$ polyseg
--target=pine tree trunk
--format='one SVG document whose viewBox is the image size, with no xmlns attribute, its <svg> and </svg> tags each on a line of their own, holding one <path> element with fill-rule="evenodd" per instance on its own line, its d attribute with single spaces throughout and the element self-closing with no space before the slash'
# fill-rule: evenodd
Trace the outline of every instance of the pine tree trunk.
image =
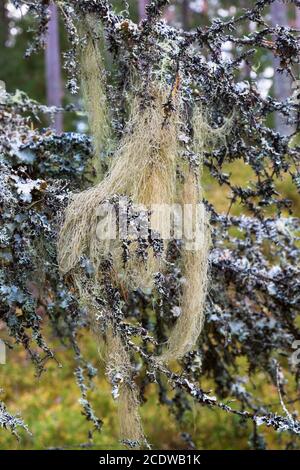
<svg viewBox="0 0 300 470">
<path fill-rule="evenodd" d="M 59 32 L 59 22 L 57 6 L 51 3 L 50 8 L 51 19 L 49 23 L 46 44 L 47 44 L 45 54 L 46 76 L 46 82 L 47 102 L 48 106 L 54 106 L 61 107 L 63 91 L 62 87 L 61 68 L 60 55 Z M 63 129 L 63 118 L 62 113 L 55 114 L 54 125 L 55 132 L 61 133 Z"/>
<path fill-rule="evenodd" d="M 146 5 L 148 4 L 148 0 L 138 0 L 138 5 L 139 19 L 141 20 L 145 18 L 146 16 Z"/>
<path fill-rule="evenodd" d="M 189 0 L 182 0 L 181 12 L 182 20 L 182 25 L 184 30 L 189 30 L 190 22 L 190 13 L 189 4 Z"/>
<path fill-rule="evenodd" d="M 0 47 L 5 47 L 8 36 L 9 27 L 9 23 L 7 15 L 6 5 L 6 1 L 2 0 L 0 0 Z"/>
</svg>

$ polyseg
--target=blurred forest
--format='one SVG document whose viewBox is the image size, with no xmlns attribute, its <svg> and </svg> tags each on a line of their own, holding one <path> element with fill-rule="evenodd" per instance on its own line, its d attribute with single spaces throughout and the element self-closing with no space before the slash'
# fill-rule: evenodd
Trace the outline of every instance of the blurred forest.
<svg viewBox="0 0 300 470">
<path fill-rule="evenodd" d="M 74 359 L 72 353 L 58 341 L 53 332 L 45 325 L 44 330 L 57 355 L 61 368 L 54 361 L 47 364 L 47 372 L 37 378 L 25 351 L 19 346 L 7 352 L 7 365 L 0 365 L 0 385 L 3 390 L 1 397 L 12 413 L 20 413 L 34 436 L 21 431 L 21 440 L 17 441 L 14 436 L 0 429 L 0 449 L 84 448 L 91 445 L 87 438 L 89 425 L 81 414 L 77 387 L 74 381 Z M 65 86 L 68 78 L 62 64 L 61 55 L 69 48 L 65 30 L 62 26 L 60 14 L 54 14 L 47 41 L 52 47 L 26 58 L 25 53 L 32 36 L 33 18 L 27 14 L 26 7 L 16 8 L 13 2 L 0 0 L 0 80 L 5 83 L 7 91 L 13 93 L 17 90 L 22 90 L 31 98 L 43 104 L 59 106 L 75 106 L 73 111 L 56 116 L 51 125 L 58 132 L 65 131 L 88 132 L 87 118 L 81 111 L 82 105 L 80 95 L 71 95 Z M 195 404 L 184 415 L 182 429 L 178 429 L 178 424 L 167 407 L 158 407 L 154 386 L 150 385 L 148 400 L 141 412 L 146 432 L 154 448 L 168 449 L 189 448 L 185 438 L 185 430 L 189 429 L 197 449 L 247 449 L 250 445 L 251 428 L 249 424 L 241 423 L 238 417 L 224 413 L 219 409 L 210 410 Z M 212 19 L 219 18 L 223 21 L 232 17 L 240 9 L 249 7 L 249 0 L 178 0 L 171 2 L 164 12 L 164 18 L 170 24 L 191 31 L 209 24 Z M 282 101 L 290 94 L 292 84 L 290 78 L 275 71 L 278 66 L 272 55 L 260 50 L 255 57 L 256 66 L 249 71 L 246 61 L 239 70 L 240 79 L 253 80 L 263 96 L 270 95 Z M 95 380 L 95 386 L 91 392 L 94 408 L 101 411 L 106 431 L 95 435 L 92 446 L 98 449 L 124 448 L 116 443 L 118 437 L 116 410 L 109 387 L 101 372 Z M 300 30 L 300 9 L 294 5 L 276 1 L 272 5 L 268 14 L 273 24 L 281 23 Z M 204 193 L 220 212 L 226 213 L 229 205 L 229 189 L 219 186 L 205 168 L 204 173 Z M 280 404 L 276 387 L 266 383 L 262 374 L 257 372 L 252 392 L 264 402 L 274 405 L 274 411 Z M 128 8 L 133 21 L 138 22 L 144 18 L 147 0 L 113 0 L 113 4 L 117 12 Z M 300 199 L 288 175 L 276 181 L 278 192 L 292 201 L 294 216 L 300 217 Z M 225 165 L 224 170 L 230 174 L 234 183 L 242 184 L 252 179 L 253 169 L 235 161 Z M 290 446 L 290 436 L 264 429 L 264 436 L 271 450 Z M 98 354 L 96 343 L 90 334 L 79 339 L 90 361 L 94 361 Z M 268 125 L 284 134 L 293 131 L 287 124 L 273 115 Z M 231 207 L 231 214 L 240 215 L 245 210 L 237 203 Z M 239 375 L 247 374 L 247 361 L 241 357 Z M 214 383 L 207 379 L 200 379 L 203 390 L 210 390 Z M 231 57 L 230 45 L 223 44 L 222 49 L 224 56 Z M 50 123 L 43 116 L 41 126 L 47 127 Z M 0 335 L 4 327 L 0 321 Z M 108 61 L 107 67 L 113 67 Z M 295 408 L 300 410 L 296 402 Z"/>
</svg>

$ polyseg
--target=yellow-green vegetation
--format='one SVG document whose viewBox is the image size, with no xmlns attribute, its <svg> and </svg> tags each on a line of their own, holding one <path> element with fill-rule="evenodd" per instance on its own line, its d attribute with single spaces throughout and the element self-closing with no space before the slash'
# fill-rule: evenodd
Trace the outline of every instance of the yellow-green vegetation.
<svg viewBox="0 0 300 470">
<path fill-rule="evenodd" d="M 224 184 L 223 186 L 217 185 L 214 179 L 206 169 L 204 178 L 205 182 L 205 195 L 209 200 L 213 202 L 218 211 L 227 213 L 230 205 L 231 190 Z M 246 166 L 242 159 L 230 164 L 225 164 L 223 168 L 223 172 L 229 174 L 231 183 L 238 186 L 253 188 L 252 184 L 256 181 L 256 176 L 250 165 Z M 299 217 L 300 213 L 300 198 L 293 183 L 290 175 L 286 174 L 283 178 L 275 180 L 275 187 L 279 194 L 292 201 L 293 216 Z M 245 208 L 237 203 L 234 203 L 230 209 L 230 215 L 239 215 L 245 212 Z M 288 215 L 285 212 L 284 215 Z"/>
<path fill-rule="evenodd" d="M 81 412 L 81 408 L 78 402 L 79 395 L 73 374 L 74 362 L 71 351 L 63 347 L 54 338 L 49 337 L 55 348 L 58 359 L 63 366 L 59 368 L 55 362 L 48 363 L 47 370 L 39 379 L 35 377 L 33 368 L 24 351 L 20 347 L 8 353 L 7 364 L 0 367 L 1 384 L 5 390 L 3 397 L 11 412 L 20 412 L 33 434 L 32 438 L 22 431 L 19 443 L 8 431 L 0 430 L 0 449 L 15 449 L 84 448 L 83 444 L 89 444 L 88 433 L 90 426 Z M 191 402 L 191 410 L 185 414 L 181 430 L 166 406 L 158 406 L 155 385 L 151 385 L 147 394 L 148 402 L 140 409 L 145 432 L 154 449 L 183 449 L 187 446 L 180 437 L 180 432 L 188 431 L 192 436 L 198 449 L 244 449 L 248 447 L 248 439 L 251 429 L 249 424 L 242 425 L 239 419 L 218 410 L 211 410 Z M 102 432 L 94 434 L 93 449 L 123 449 L 122 444 L 118 445 L 118 429 L 117 408 L 111 396 L 110 387 L 104 377 L 104 371 L 99 369 L 99 376 L 95 383 L 95 388 L 88 394 L 94 406 L 104 423 Z M 266 384 L 263 375 L 259 374 L 252 381 L 255 385 L 257 394 L 267 403 L 277 403 L 273 411 L 280 410 L 279 399 L 276 389 Z M 289 437 L 264 428 L 263 433 L 271 449 L 280 448 L 289 441 Z M 81 337 L 81 342 L 87 355 L 96 366 L 98 354 L 94 337 Z M 240 361 L 240 374 L 247 375 L 247 362 Z M 205 390 L 211 390 L 210 383 L 206 380 L 200 383 Z M 253 391 L 254 387 L 252 384 L 249 389 Z"/>
</svg>

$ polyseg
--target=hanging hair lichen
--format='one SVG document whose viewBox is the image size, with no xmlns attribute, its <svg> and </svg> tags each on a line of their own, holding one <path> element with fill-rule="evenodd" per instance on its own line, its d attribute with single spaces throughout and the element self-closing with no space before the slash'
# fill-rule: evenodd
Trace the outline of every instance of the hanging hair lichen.
<svg viewBox="0 0 300 470">
<path fill-rule="evenodd" d="M 183 244 L 181 258 L 181 268 L 183 276 L 183 284 L 180 302 L 181 313 L 172 330 L 167 343 L 167 348 L 159 360 L 168 361 L 181 358 L 194 347 L 203 327 L 204 319 L 204 306 L 207 289 L 208 279 L 208 254 L 210 246 L 210 231 L 208 215 L 205 208 L 204 204 L 200 202 L 201 192 L 199 177 L 193 170 L 188 169 L 186 173 L 182 189 L 182 205 L 184 209 L 183 234 Z"/>
<path fill-rule="evenodd" d="M 133 367 L 131 363 L 129 355 L 124 346 L 123 342 L 113 326 L 109 326 L 106 335 L 107 352 L 106 359 L 106 374 L 113 388 L 113 394 L 118 400 L 119 427 L 120 439 L 123 443 L 132 446 L 140 446 L 147 443 L 143 430 L 139 413 L 139 404 L 137 387 L 132 379 Z"/>
<path fill-rule="evenodd" d="M 231 130 L 233 125 L 234 113 L 230 113 L 232 114 L 224 120 L 223 124 L 217 127 L 213 127 L 209 122 L 207 113 L 201 105 L 197 104 L 194 109 L 192 121 L 193 135 L 193 144 L 195 152 L 202 158 L 203 156 L 203 152 L 222 146 L 227 147 L 226 139 L 229 134 Z"/>
<path fill-rule="evenodd" d="M 176 204 L 181 206 L 184 220 L 180 267 L 182 274 L 182 285 L 180 297 L 180 315 L 171 331 L 163 352 L 154 359 L 162 363 L 181 358 L 194 347 L 202 328 L 204 319 L 204 305 L 207 288 L 208 257 L 210 234 L 208 216 L 202 201 L 202 192 L 199 171 L 186 162 L 182 165 L 181 144 L 178 136 L 185 114 L 180 88 L 179 73 L 172 86 L 161 79 L 153 79 L 142 89 L 135 82 L 129 105 L 130 110 L 128 121 L 107 173 L 97 185 L 79 194 L 74 194 L 66 210 L 58 242 L 58 262 L 62 274 L 71 274 L 83 303 L 92 317 L 98 316 L 95 298 L 105 298 L 105 292 L 118 291 L 117 297 L 127 303 L 129 292 L 138 289 L 150 289 L 155 297 L 155 276 L 166 271 L 166 253 L 170 238 L 164 236 L 169 227 L 168 213 L 161 209 Z M 133 368 L 116 320 L 112 318 L 111 305 L 105 301 L 99 317 L 107 319 L 101 329 L 92 318 L 93 328 L 106 344 L 106 370 L 119 406 L 121 440 L 132 445 L 142 445 L 146 443 L 138 411 L 139 404 L 137 387 L 134 382 Z M 92 39 L 88 38 L 82 61 L 83 92 L 97 153 L 106 145 L 105 140 L 109 138 L 104 88 L 99 71 L 102 67 L 98 51 Z M 107 204 L 114 207 L 122 201 L 134 210 L 128 225 L 134 224 L 138 235 L 135 239 L 130 233 L 122 238 L 119 233 L 103 239 L 101 229 L 105 227 L 108 231 L 120 224 L 120 212 L 107 214 L 104 225 L 100 214 Z M 201 116 L 197 111 L 196 118 L 194 147 L 201 147 L 201 140 L 206 138 L 209 127 L 201 128 Z M 81 266 L 83 257 L 88 259 L 92 269 L 88 282 Z M 150 225 L 142 236 L 137 222 L 142 213 Z M 177 168 L 183 169 L 182 180 L 178 181 Z M 107 261 L 109 268 L 102 270 Z M 124 212 L 128 215 L 129 210 L 127 205 Z"/>
<path fill-rule="evenodd" d="M 151 103 L 145 108 L 141 108 L 141 99 L 134 99 L 128 126 L 120 143 L 107 176 L 97 186 L 78 194 L 74 195 L 70 204 L 66 210 L 64 224 L 61 230 L 58 245 L 58 258 L 61 271 L 65 274 L 74 268 L 84 254 L 88 256 L 97 272 L 102 258 L 108 255 L 108 247 L 115 261 L 120 258 L 121 241 L 117 240 L 109 244 L 103 243 L 97 238 L 98 210 L 100 205 L 109 198 L 116 194 L 129 196 L 135 204 L 141 204 L 149 208 L 153 204 L 170 204 L 175 200 L 176 186 L 176 157 L 178 153 L 177 126 L 178 128 L 179 103 L 170 117 L 166 120 L 164 104 L 168 97 L 168 92 L 152 85 Z M 146 265 L 145 273 L 147 278 L 153 274 L 153 270 L 158 269 L 159 259 L 156 264 L 152 262 L 152 269 Z M 141 275 L 141 262 L 137 259 L 139 282 L 142 282 Z M 130 262 L 129 278 L 132 279 L 132 272 L 133 266 Z M 117 265 L 117 273 L 122 274 L 122 265 Z M 134 252 L 135 245 L 133 244 L 130 251 Z"/>
<path fill-rule="evenodd" d="M 95 156 L 94 159 L 98 180 L 103 176 L 103 171 L 101 163 L 102 155 L 107 146 L 111 145 L 111 129 L 110 116 L 106 92 L 106 73 L 103 62 L 100 45 L 100 40 L 102 33 L 99 23 L 96 23 L 92 16 L 89 16 L 81 27 L 84 39 L 79 51 L 80 61 L 81 88 L 85 108 L 87 112 L 89 126 L 92 138 Z"/>
</svg>

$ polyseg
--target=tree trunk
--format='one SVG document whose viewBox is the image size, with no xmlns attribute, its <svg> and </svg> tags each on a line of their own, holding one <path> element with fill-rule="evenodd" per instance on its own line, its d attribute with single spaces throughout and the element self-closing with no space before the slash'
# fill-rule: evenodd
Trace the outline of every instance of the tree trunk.
<svg viewBox="0 0 300 470">
<path fill-rule="evenodd" d="M 138 0 L 138 5 L 139 19 L 141 20 L 145 19 L 146 15 L 146 5 L 148 4 L 148 0 Z"/>
<path fill-rule="evenodd" d="M 296 28 L 300 29 L 298 28 L 300 28 L 300 4 L 299 6 L 295 5 L 296 13 Z"/>
<path fill-rule="evenodd" d="M 280 67 L 280 62 L 278 58 L 274 57 L 273 59 L 274 73 L 274 92 L 275 98 L 279 101 L 283 101 L 291 95 L 292 85 L 292 81 L 290 77 L 285 73 L 280 73 L 276 72 L 277 68 Z M 278 25 L 283 26 L 289 26 L 288 13 L 288 9 L 287 5 L 278 0 L 271 4 L 271 10 L 272 22 L 274 26 Z M 286 118 L 280 115 L 280 113 L 276 113 L 275 118 L 275 122 L 276 130 L 281 133 L 285 135 L 289 135 L 293 132 L 293 128 L 286 123 Z"/>
<path fill-rule="evenodd" d="M 181 10 L 182 22 L 182 26 L 185 31 L 189 30 L 190 24 L 190 15 L 189 0 L 182 0 Z"/>
<path fill-rule="evenodd" d="M 7 16 L 6 1 L 4 0 L 0 0 L 0 47 L 5 47 L 8 37 L 9 25 L 9 21 Z"/>
<path fill-rule="evenodd" d="M 45 61 L 46 69 L 46 82 L 47 102 L 48 106 L 53 106 L 62 107 L 62 98 L 63 94 L 61 72 L 60 52 L 59 35 L 59 23 L 57 6 L 53 3 L 49 5 L 51 17 L 48 27 L 48 31 L 46 41 Z M 63 129 L 63 117 L 62 113 L 56 113 L 54 121 L 54 128 L 56 132 L 61 133 Z"/>
</svg>

